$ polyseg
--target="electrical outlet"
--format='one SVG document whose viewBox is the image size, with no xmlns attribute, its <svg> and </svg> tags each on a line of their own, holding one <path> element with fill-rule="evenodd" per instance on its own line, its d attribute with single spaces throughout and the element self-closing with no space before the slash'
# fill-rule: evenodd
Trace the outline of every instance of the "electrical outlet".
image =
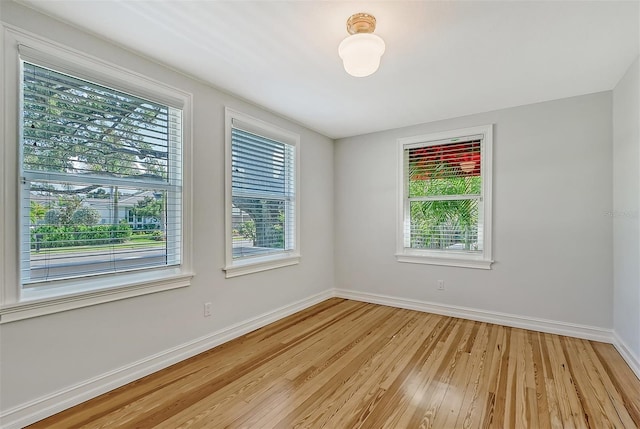
<svg viewBox="0 0 640 429">
<path fill-rule="evenodd" d="M 205 303 L 204 304 L 204 317 L 208 317 L 212 315 L 212 304 L 211 302 L 207 302 Z"/>
<path fill-rule="evenodd" d="M 437 290 L 444 290 L 445 288 L 444 284 L 444 280 L 438 280 L 437 283 Z"/>
</svg>

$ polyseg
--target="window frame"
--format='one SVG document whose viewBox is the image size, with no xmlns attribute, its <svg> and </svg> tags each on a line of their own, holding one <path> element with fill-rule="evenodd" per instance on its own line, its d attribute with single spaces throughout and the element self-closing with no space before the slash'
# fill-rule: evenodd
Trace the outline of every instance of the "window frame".
<svg viewBox="0 0 640 429">
<path fill-rule="evenodd" d="M 398 186 L 397 193 L 398 203 L 396 243 L 396 260 L 400 262 L 483 269 L 491 269 L 492 260 L 492 164 L 493 124 L 399 138 L 397 142 L 397 168 Z M 482 229 L 483 250 L 481 254 L 464 253 L 465 251 L 417 249 L 405 246 L 405 229 L 410 219 L 410 214 L 408 208 L 408 183 L 406 175 L 404 150 L 409 147 L 427 146 L 458 141 L 463 141 L 467 137 L 482 135 L 481 144 L 481 168 L 482 188 L 479 203 L 482 207 L 483 213 L 483 223 L 478 227 Z"/>
<path fill-rule="evenodd" d="M 225 106 L 225 265 L 223 269 L 226 278 L 229 278 L 293 265 L 300 263 L 300 136 L 294 133 L 233 109 Z M 233 259 L 232 212 L 233 205 L 232 188 L 232 129 L 235 121 L 237 128 L 294 147 L 294 199 L 293 203 L 294 217 L 294 228 L 293 249 L 251 257 Z M 292 221 L 285 218 L 285 222 Z"/>
<path fill-rule="evenodd" d="M 192 231 L 191 208 L 192 179 L 191 174 L 191 144 L 192 96 L 188 93 L 119 66 L 91 56 L 87 54 L 13 28 L 3 28 L 4 68 L 4 81 L 2 85 L 5 115 L 1 118 L 4 138 L 2 145 L 4 174 L 0 175 L 0 187 L 4 204 L 0 231 L 2 235 L 1 268 L 4 275 L 0 279 L 0 323 L 4 323 L 151 293 L 188 286 L 193 276 L 191 242 Z M 145 270 L 103 274 L 91 277 L 91 281 L 84 277 L 54 280 L 30 290 L 23 288 L 21 282 L 19 253 L 24 229 L 21 225 L 20 141 L 22 108 L 21 103 L 21 68 L 22 60 L 82 79 L 150 100 L 180 108 L 182 113 L 182 207 L 179 215 L 181 222 L 181 264 L 174 266 L 162 266 Z"/>
</svg>

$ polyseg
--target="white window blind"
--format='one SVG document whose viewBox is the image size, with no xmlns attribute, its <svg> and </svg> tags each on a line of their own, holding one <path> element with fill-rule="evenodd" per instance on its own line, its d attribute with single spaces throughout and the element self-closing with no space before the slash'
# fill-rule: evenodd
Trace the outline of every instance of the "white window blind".
<svg viewBox="0 0 640 429">
<path fill-rule="evenodd" d="M 295 248 L 295 200 L 296 196 L 295 175 L 295 146 L 245 131 L 234 124 L 231 129 L 231 158 L 233 259 L 246 258 L 290 251 Z"/>
<path fill-rule="evenodd" d="M 22 61 L 21 120 L 21 279 L 24 287 L 35 287 L 47 281 L 157 267 L 175 266 L 181 264 L 182 110 L 100 85 L 28 62 Z"/>
<path fill-rule="evenodd" d="M 483 215 L 482 194 L 483 184 L 482 171 L 481 136 L 460 140 L 407 145 L 404 149 L 405 207 L 404 244 L 406 248 L 483 254 Z"/>
</svg>

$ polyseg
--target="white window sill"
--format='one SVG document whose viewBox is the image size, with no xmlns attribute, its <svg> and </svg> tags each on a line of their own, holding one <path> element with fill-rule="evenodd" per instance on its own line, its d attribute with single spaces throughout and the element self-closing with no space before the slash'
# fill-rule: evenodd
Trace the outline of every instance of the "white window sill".
<svg viewBox="0 0 640 429">
<path fill-rule="evenodd" d="M 436 265 L 489 270 L 491 269 L 491 264 L 495 261 L 488 259 L 484 259 L 480 257 L 473 256 L 462 254 L 455 254 L 449 253 L 442 255 L 435 255 L 431 253 L 428 254 L 415 252 L 417 253 L 400 253 L 395 255 L 398 262 Z"/>
<path fill-rule="evenodd" d="M 114 276 L 109 276 L 103 281 L 95 279 L 84 279 L 86 285 L 81 289 L 76 286 L 47 287 L 45 286 L 33 288 L 33 290 L 25 289 L 20 302 L 5 305 L 0 308 L 0 324 L 41 316 L 74 309 L 138 296 L 173 289 L 189 286 L 194 273 L 187 273 L 181 272 L 177 269 L 157 271 L 151 273 L 137 273 L 115 277 L 117 284 L 114 283 Z"/>
<path fill-rule="evenodd" d="M 248 274 L 294 265 L 298 264 L 300 261 L 300 254 L 282 254 L 280 255 L 251 258 L 242 260 L 236 260 L 230 265 L 223 268 L 226 278 L 230 278 Z"/>
</svg>

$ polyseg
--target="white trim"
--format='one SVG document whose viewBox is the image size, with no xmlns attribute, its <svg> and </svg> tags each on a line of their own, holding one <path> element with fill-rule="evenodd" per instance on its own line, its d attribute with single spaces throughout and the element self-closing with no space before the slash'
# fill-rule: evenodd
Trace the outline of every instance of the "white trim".
<svg viewBox="0 0 640 429">
<path fill-rule="evenodd" d="M 493 262 L 492 255 L 492 169 L 493 124 L 407 137 L 397 138 L 397 207 L 396 258 L 398 262 L 402 262 L 452 266 L 468 268 L 490 269 Z M 481 174 L 483 187 L 480 201 L 483 219 L 478 221 L 482 236 L 483 251 L 481 255 L 467 255 L 454 251 L 449 252 L 445 250 L 435 253 L 429 250 L 405 248 L 405 225 L 408 221 L 408 213 L 404 173 L 405 167 L 404 150 L 408 147 L 426 146 L 466 140 L 470 138 L 481 139 Z"/>
<path fill-rule="evenodd" d="M 300 135 L 227 107 L 225 107 L 225 265 L 223 269 L 227 278 L 269 270 L 298 264 L 301 256 L 300 251 L 301 220 L 300 209 Z M 233 222 L 232 209 L 232 131 L 234 127 L 292 146 L 295 152 L 294 178 L 295 184 L 294 217 L 295 229 L 294 248 L 284 252 L 271 255 L 258 256 L 239 260 L 233 258 L 233 245 L 232 226 Z"/>
<path fill-rule="evenodd" d="M 2 204 L 2 220 L 3 234 L 1 246 L 3 247 L 2 268 L 0 275 L 0 304 L 17 302 L 19 298 L 19 248 L 18 225 L 16 221 L 19 217 L 20 207 L 18 203 L 18 147 L 17 143 L 19 117 L 18 108 L 19 100 L 18 85 L 14 83 L 19 81 L 19 64 L 12 35 L 3 22 L 2 27 L 4 53 L 0 57 L 2 62 L 3 92 L 2 101 L 4 105 L 3 126 L 4 132 L 0 144 L 4 156 L 0 160 L 1 169 L 0 174 L 0 187 L 3 193 Z M 12 51 L 15 55 L 10 58 Z"/>
<path fill-rule="evenodd" d="M 245 264 L 235 262 L 233 265 L 224 267 L 225 275 L 226 278 L 230 278 L 253 273 L 299 264 L 300 259 L 300 255 L 285 255 L 277 254 L 277 259 L 265 257 L 265 261 L 258 261 L 255 259 L 247 260 Z"/>
<path fill-rule="evenodd" d="M 230 125 L 234 128 L 275 141 L 281 142 L 292 146 L 297 147 L 299 143 L 299 135 L 261 120 L 232 109 L 225 106 L 225 118 L 227 118 L 231 121 Z"/>
<path fill-rule="evenodd" d="M 612 330 L 597 327 L 517 315 L 476 309 L 466 307 L 449 305 L 363 292 L 340 289 L 335 289 L 335 296 L 348 299 L 425 312 L 471 320 L 484 322 L 554 334 L 569 336 L 584 339 L 609 343 L 613 343 Z"/>
<path fill-rule="evenodd" d="M 28 300 L 0 307 L 0 325 L 21 320 L 70 310 L 104 303 L 183 287 L 189 286 L 193 275 L 185 273 L 171 275 L 161 274 L 153 277 L 145 277 L 137 282 L 129 281 L 120 287 L 108 287 L 87 292 L 73 293 L 39 299 Z M 73 292 L 78 290 L 72 287 Z M 59 292 L 55 288 L 53 292 Z M 131 275 L 126 278 L 132 279 Z"/>
<path fill-rule="evenodd" d="M 5 248 L 9 249 L 11 241 L 5 235 L 8 229 L 5 225 L 7 219 L 12 219 L 8 214 L 13 213 L 11 208 L 12 204 L 8 203 L 4 188 L 9 184 L 9 178 L 12 173 L 5 166 L 5 162 L 0 162 L 2 169 L 0 172 L 0 201 L 2 201 L 4 207 L 0 209 L 0 303 L 12 300 L 4 286 L 8 281 L 8 275 L 5 265 Z M 8 124 L 9 122 L 8 113 L 10 102 L 5 90 L 7 77 L 5 61 L 5 57 L 0 57 L 0 65 L 2 72 L 0 75 L 0 100 L 1 106 L 0 111 L 6 112 L 0 116 L 0 138 L 5 142 L 10 141 L 11 135 Z M 6 148 L 10 145 L 0 144 L 0 159 L 4 160 L 9 159 L 13 159 Z M 5 44 L 5 28 L 0 24 L 0 45 L 4 51 L 7 47 Z"/>
<path fill-rule="evenodd" d="M 332 290 L 328 290 L 219 330 L 191 341 L 153 355 L 79 383 L 75 385 L 12 408 L 0 414 L 0 420 L 4 429 L 18 429 L 47 417 L 102 394 L 165 368 L 276 321 L 312 306 L 332 297 Z"/>
<path fill-rule="evenodd" d="M 640 381 L 640 358 L 634 354 L 630 348 L 627 345 L 620 337 L 614 329 L 613 334 L 613 344 L 616 349 L 620 354 L 625 361 L 629 366 L 636 376 Z"/>
<path fill-rule="evenodd" d="M 153 101 L 182 109 L 185 99 L 189 94 L 176 88 L 154 80 L 125 68 L 105 61 L 91 55 L 45 39 L 17 28 L 7 26 L 8 39 L 12 39 L 17 49 L 19 58 L 47 68 L 52 68 L 58 71 L 102 85 L 116 89 Z"/>
<path fill-rule="evenodd" d="M 485 269 L 490 271 L 493 260 L 486 260 L 477 258 L 475 255 L 465 258 L 463 254 L 456 258 L 454 252 L 448 252 L 442 256 L 429 256 L 425 253 L 423 254 L 413 255 L 408 252 L 401 254 L 396 254 L 396 259 L 398 262 L 447 266 L 453 266 L 465 268 Z"/>
<path fill-rule="evenodd" d="M 404 146 L 408 145 L 412 148 L 421 147 L 427 143 L 427 145 L 437 145 L 450 143 L 454 143 L 460 141 L 465 141 L 482 139 L 486 135 L 487 127 L 491 127 L 491 125 L 485 125 L 445 131 L 399 138 L 397 142 Z"/>
</svg>

